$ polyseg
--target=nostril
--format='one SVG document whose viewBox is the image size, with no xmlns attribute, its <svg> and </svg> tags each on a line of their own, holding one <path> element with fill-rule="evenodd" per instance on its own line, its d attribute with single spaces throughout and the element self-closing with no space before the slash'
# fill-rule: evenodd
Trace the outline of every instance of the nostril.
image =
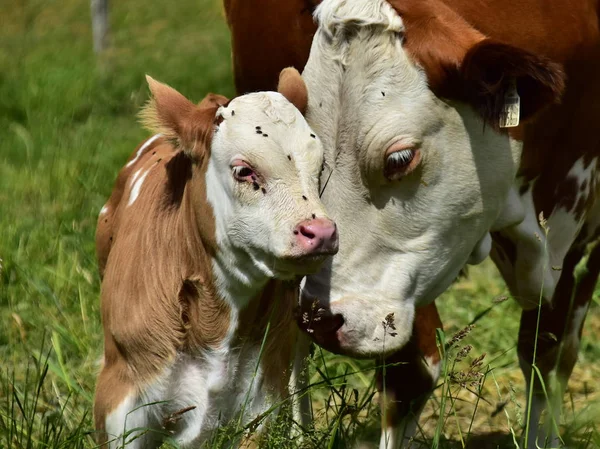
<svg viewBox="0 0 600 449">
<path fill-rule="evenodd" d="M 316 237 L 315 233 L 311 232 L 310 229 L 302 225 L 299 229 L 300 233 L 305 237 L 309 239 L 313 239 Z"/>
</svg>

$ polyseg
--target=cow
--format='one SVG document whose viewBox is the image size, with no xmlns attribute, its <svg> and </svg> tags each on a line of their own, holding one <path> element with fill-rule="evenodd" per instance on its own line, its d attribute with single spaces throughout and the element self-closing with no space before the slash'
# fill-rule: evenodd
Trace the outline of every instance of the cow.
<svg viewBox="0 0 600 449">
<path fill-rule="evenodd" d="M 156 134 L 142 143 L 119 173 L 112 195 L 99 214 L 96 241 L 102 283 L 101 304 L 104 333 L 104 358 L 96 389 L 94 412 L 100 443 L 111 447 L 156 448 L 167 435 L 182 448 L 199 447 L 217 427 L 236 419 L 243 428 L 251 420 L 265 431 L 261 419 L 288 395 L 289 369 L 295 347 L 297 327 L 292 313 L 298 301 L 297 275 L 314 272 L 326 257 L 337 252 L 337 231 L 319 199 L 317 186 L 324 150 L 298 109 L 305 109 L 306 89 L 297 71 L 284 71 L 279 92 L 251 93 L 231 100 L 211 93 L 197 106 L 173 89 L 148 77 L 153 99 L 142 113 L 143 122 Z M 236 440 L 245 447 L 255 447 L 261 434 Z"/>
<path fill-rule="evenodd" d="M 383 356 L 395 364 L 386 370 L 381 447 L 410 446 L 427 393 L 439 377 L 440 361 L 434 331 L 442 325 L 434 301 L 451 284 L 465 264 L 476 263 L 491 255 L 513 296 L 523 308 L 517 348 L 522 372 L 530 385 L 534 361 L 548 391 L 534 374 L 530 417 L 523 434 L 523 447 L 561 443 L 554 430 L 560 407 L 555 404 L 543 427 L 539 420 L 550 399 L 559 404 L 576 360 L 585 315 L 600 271 L 600 249 L 593 246 L 599 233 L 598 172 L 600 141 L 596 128 L 600 115 L 600 43 L 598 2 L 592 0 L 522 1 L 509 4 L 498 0 L 324 0 L 315 11 L 316 24 L 306 32 L 305 39 L 313 38 L 310 52 L 295 56 L 295 67 L 300 70 L 310 92 L 306 118 L 324 143 L 326 169 L 321 176 L 324 203 L 340 228 L 340 252 L 316 274 L 305 279 L 300 324 L 319 344 L 333 351 L 357 357 Z M 293 25 L 305 12 L 306 2 L 299 0 L 264 6 L 265 2 L 230 0 L 226 18 L 232 31 L 237 88 L 245 89 L 245 72 L 256 54 L 272 46 L 304 42 Z M 268 88 L 274 76 L 254 66 L 251 76 L 255 88 Z M 269 22 L 269 39 L 241 41 L 237 28 L 248 34 Z M 307 317 L 317 302 L 318 323 Z M 586 268 L 575 278 L 574 269 L 580 261 Z M 272 61 L 273 73 L 282 68 Z M 558 386 L 549 381 L 555 372 Z"/>
</svg>

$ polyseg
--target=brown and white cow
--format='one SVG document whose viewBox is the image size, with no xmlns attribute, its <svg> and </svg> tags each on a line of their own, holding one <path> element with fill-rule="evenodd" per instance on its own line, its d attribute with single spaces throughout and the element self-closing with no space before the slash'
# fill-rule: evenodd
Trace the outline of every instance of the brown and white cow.
<svg viewBox="0 0 600 449">
<path fill-rule="evenodd" d="M 434 329 L 441 326 L 433 300 L 448 287 L 466 263 L 476 263 L 491 254 L 516 300 L 523 306 L 518 351 L 525 378 L 530 379 L 539 302 L 541 297 L 541 316 L 536 363 L 549 389 L 551 372 L 556 372 L 560 385 L 549 394 L 559 402 L 577 357 L 582 325 L 600 269 L 600 249 L 592 248 L 582 280 L 575 286 L 573 270 L 599 232 L 598 175 L 600 139 L 596 126 L 600 117 L 600 43 L 598 2 L 594 0 L 526 0 L 510 3 L 493 0 L 324 0 L 314 13 L 318 25 L 303 75 L 309 91 L 307 119 L 324 143 L 326 167 L 321 180 L 325 189 L 322 199 L 340 228 L 340 251 L 320 273 L 307 279 L 303 292 L 308 310 L 316 299 L 324 312 L 319 322 L 301 321 L 318 343 L 334 351 L 359 356 L 390 355 L 391 361 L 410 361 L 387 370 L 384 432 L 380 447 L 399 447 L 413 435 L 425 393 L 440 374 Z M 239 89 L 244 87 L 244 72 L 257 52 L 276 43 L 302 42 L 291 23 L 305 12 L 302 0 L 263 9 L 261 1 L 230 1 L 228 20 L 234 39 L 234 61 Z M 537 426 L 547 402 L 539 382 L 535 382 L 524 446 L 556 442 L 557 437 Z M 271 19 L 270 36 L 263 42 L 252 39 L 251 48 L 238 41 L 237 27 L 250 33 Z M 260 68 L 253 67 L 253 85 L 264 89 L 272 83 L 272 73 L 262 72 L 263 86 L 257 83 Z M 500 128 L 500 120 L 507 122 L 507 111 L 521 120 L 517 127 Z M 393 316 L 395 330 L 387 333 L 381 323 Z M 305 60 L 299 55 L 295 66 L 300 70 Z M 539 214 L 547 220 L 543 230 Z"/>
<path fill-rule="evenodd" d="M 158 446 L 166 434 L 183 447 L 199 447 L 218 426 L 237 418 L 243 426 L 286 397 L 297 328 L 292 313 L 297 303 L 296 275 L 314 272 L 326 257 L 337 250 L 337 230 L 320 203 L 317 187 L 324 149 L 297 108 L 285 98 L 293 99 L 301 110 L 306 104 L 305 88 L 297 71 L 288 71 L 282 78 L 281 93 L 261 91 L 230 100 L 210 94 L 197 106 L 168 86 L 149 79 L 153 100 L 142 114 L 147 127 L 158 133 L 140 145 L 120 172 L 112 196 L 101 211 L 97 231 L 97 249 L 102 280 L 102 314 L 105 337 L 104 361 L 96 389 L 95 420 L 101 442 L 113 447 L 150 448 Z"/>
</svg>

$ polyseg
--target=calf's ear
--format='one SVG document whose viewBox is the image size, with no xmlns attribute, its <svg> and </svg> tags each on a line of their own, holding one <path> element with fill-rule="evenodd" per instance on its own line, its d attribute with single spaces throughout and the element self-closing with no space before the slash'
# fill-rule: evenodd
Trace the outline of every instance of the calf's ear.
<svg viewBox="0 0 600 449">
<path fill-rule="evenodd" d="M 224 96 L 217 94 L 212 93 L 208 93 L 202 101 L 198 105 L 199 108 L 216 107 L 226 106 L 230 100 Z"/>
<path fill-rule="evenodd" d="M 520 120 L 525 121 L 548 105 L 559 102 L 565 86 L 565 77 L 562 66 L 543 57 L 535 55 L 524 50 L 489 39 L 485 39 L 472 46 L 467 52 L 459 69 L 463 95 L 490 125 L 498 127 L 507 94 L 515 86 L 520 99 Z"/>
<path fill-rule="evenodd" d="M 152 97 L 139 114 L 143 125 L 153 132 L 160 133 L 188 155 L 197 158 L 207 151 L 214 129 L 215 115 L 221 101 L 226 98 L 211 93 L 198 105 L 194 104 L 176 90 L 165 84 L 159 82 L 150 77 L 146 76 Z"/>
<path fill-rule="evenodd" d="M 289 100 L 304 116 L 306 111 L 308 103 L 308 93 L 307 88 L 299 72 L 293 67 L 286 68 L 280 73 L 278 87 L 278 92 Z"/>
</svg>

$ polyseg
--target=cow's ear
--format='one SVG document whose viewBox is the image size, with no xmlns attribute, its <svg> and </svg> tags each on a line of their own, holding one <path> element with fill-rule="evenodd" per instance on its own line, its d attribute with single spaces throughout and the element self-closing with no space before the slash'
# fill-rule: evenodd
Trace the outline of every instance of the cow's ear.
<svg viewBox="0 0 600 449">
<path fill-rule="evenodd" d="M 213 132 L 216 112 L 219 106 L 218 97 L 211 93 L 198 105 L 194 104 L 176 90 L 165 84 L 159 82 L 150 77 L 146 76 L 152 97 L 140 113 L 140 117 L 144 126 L 153 132 L 161 133 L 166 138 L 172 141 L 174 145 L 184 150 L 187 155 L 199 157 L 206 149 Z"/>
<path fill-rule="evenodd" d="M 524 50 L 488 39 L 484 39 L 469 49 L 464 58 L 460 67 L 460 78 L 463 84 L 463 95 L 491 126 L 498 127 L 503 108 L 506 102 L 507 96 L 515 87 L 520 100 L 520 121 L 525 121 L 550 104 L 559 102 L 565 86 L 565 76 L 561 66 L 543 57 L 535 55 Z"/>
<path fill-rule="evenodd" d="M 308 103 L 308 93 L 307 88 L 299 72 L 293 67 L 286 68 L 280 73 L 278 87 L 278 92 L 280 93 L 285 97 L 304 115 L 306 111 Z"/>
</svg>

